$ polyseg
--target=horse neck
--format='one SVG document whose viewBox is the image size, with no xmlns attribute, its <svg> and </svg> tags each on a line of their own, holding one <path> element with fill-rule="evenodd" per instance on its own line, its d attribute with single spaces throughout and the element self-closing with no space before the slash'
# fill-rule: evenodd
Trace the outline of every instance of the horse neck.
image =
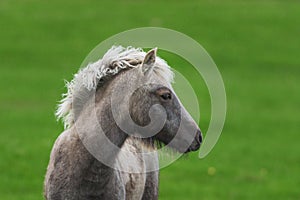
<svg viewBox="0 0 300 200">
<path fill-rule="evenodd" d="M 127 137 L 127 134 L 122 131 L 116 123 L 113 116 L 112 111 L 111 99 L 112 91 L 111 84 L 107 84 L 109 85 L 97 90 L 96 95 L 95 103 L 96 109 L 96 113 L 99 124 L 100 125 L 102 130 L 111 142 L 120 148 L 121 148 Z"/>
<path fill-rule="evenodd" d="M 107 152 L 103 155 L 106 160 L 111 160 L 111 162 L 115 162 L 115 160 L 119 152 L 120 147 L 121 148 L 127 137 L 127 135 L 119 129 L 119 128 L 114 122 L 111 110 L 110 101 L 110 93 L 109 88 L 105 87 L 101 87 L 96 91 L 95 95 L 86 102 L 76 120 L 74 125 L 76 128 L 77 133 L 82 141 L 83 144 L 92 155 L 97 158 L 98 152 Z M 113 144 L 115 148 L 111 148 L 108 144 Z"/>
</svg>

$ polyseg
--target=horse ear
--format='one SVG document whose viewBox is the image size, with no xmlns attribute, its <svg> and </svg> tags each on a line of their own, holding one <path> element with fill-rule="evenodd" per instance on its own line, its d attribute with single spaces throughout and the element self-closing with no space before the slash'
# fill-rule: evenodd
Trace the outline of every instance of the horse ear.
<svg viewBox="0 0 300 200">
<path fill-rule="evenodd" d="M 156 58 L 156 56 L 157 48 L 154 48 L 147 52 L 147 53 L 143 61 L 142 66 L 142 71 L 144 74 L 145 75 L 149 74 L 152 70 L 153 69 Z"/>
</svg>

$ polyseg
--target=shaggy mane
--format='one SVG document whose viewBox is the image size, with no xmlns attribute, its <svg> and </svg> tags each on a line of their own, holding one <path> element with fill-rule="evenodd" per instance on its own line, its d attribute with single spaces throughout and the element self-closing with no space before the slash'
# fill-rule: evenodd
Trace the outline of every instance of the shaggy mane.
<svg viewBox="0 0 300 200">
<path fill-rule="evenodd" d="M 85 67 L 81 69 L 75 74 L 73 80 L 69 81 L 71 82 L 66 81 L 67 92 L 62 95 L 63 98 L 58 105 L 57 110 L 55 114 L 58 120 L 62 119 L 65 129 L 70 128 L 74 123 L 75 119 L 73 107 L 73 99 L 77 96 L 82 96 L 86 95 L 86 91 L 91 91 L 97 89 L 99 81 L 104 84 L 107 77 L 115 76 L 121 71 L 125 69 L 134 68 L 139 67 L 142 63 L 146 54 L 141 48 L 126 47 L 118 46 L 114 46 L 106 52 L 103 57 L 94 63 L 90 63 Z M 170 68 L 170 67 L 162 58 L 156 57 L 154 72 L 165 80 L 170 84 L 173 80 L 173 73 Z M 80 102 L 83 104 L 86 102 Z"/>
</svg>

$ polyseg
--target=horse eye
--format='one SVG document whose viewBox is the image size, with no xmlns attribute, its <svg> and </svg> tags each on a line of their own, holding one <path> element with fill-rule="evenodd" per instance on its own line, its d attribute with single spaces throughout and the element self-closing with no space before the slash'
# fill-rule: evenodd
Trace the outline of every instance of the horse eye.
<svg viewBox="0 0 300 200">
<path fill-rule="evenodd" d="M 171 100 L 172 96 L 171 97 L 171 93 L 167 92 L 164 93 L 159 96 L 164 100 Z"/>
</svg>

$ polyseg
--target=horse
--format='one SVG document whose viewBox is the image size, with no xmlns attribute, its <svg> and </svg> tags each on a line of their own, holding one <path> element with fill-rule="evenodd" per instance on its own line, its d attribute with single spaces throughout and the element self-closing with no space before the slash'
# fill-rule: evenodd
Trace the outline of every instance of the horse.
<svg viewBox="0 0 300 200">
<path fill-rule="evenodd" d="M 59 105 L 56 114 L 57 118 L 63 120 L 65 127 L 64 131 L 59 135 L 54 144 L 51 152 L 44 183 L 44 198 L 48 200 L 65 199 L 71 200 L 80 199 L 142 199 L 146 200 L 153 199 L 158 199 L 159 173 L 158 149 L 166 147 L 180 153 L 186 153 L 198 150 L 202 142 L 202 134 L 198 126 L 186 110 L 176 95 L 172 86 L 174 76 L 170 66 L 161 58 L 157 56 L 157 47 L 145 53 L 141 48 L 113 46 L 96 62 L 90 63 L 75 74 L 73 80 L 66 83 L 67 91 Z"/>
</svg>

